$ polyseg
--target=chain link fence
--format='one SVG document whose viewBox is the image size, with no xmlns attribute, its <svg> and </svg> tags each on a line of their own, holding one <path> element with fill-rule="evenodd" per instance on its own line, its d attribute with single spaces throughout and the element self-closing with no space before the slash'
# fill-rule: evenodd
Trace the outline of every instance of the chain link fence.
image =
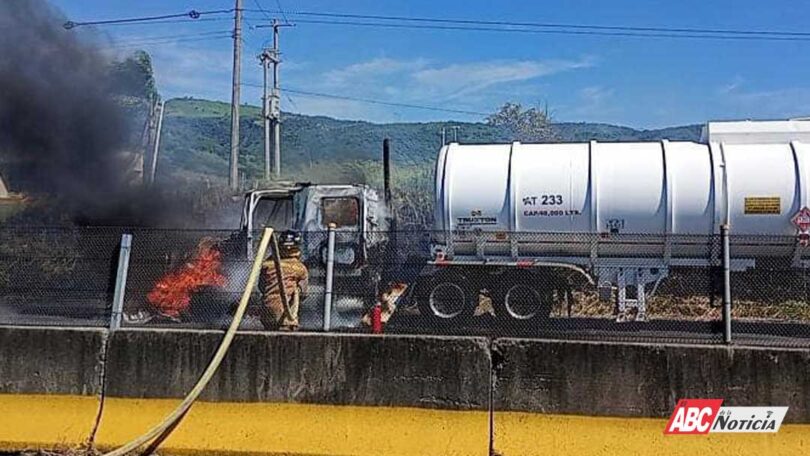
<svg viewBox="0 0 810 456">
<path fill-rule="evenodd" d="M 224 328 L 230 323 L 230 319 L 246 285 L 253 260 L 248 256 L 247 237 L 233 231 L 140 229 L 132 231 L 132 247 L 123 302 L 123 326 L 185 327 L 192 328 Z"/>
<path fill-rule="evenodd" d="M 104 326 L 109 324 L 109 311 L 115 285 L 115 273 L 122 230 L 102 228 L 2 227 L 0 231 L 0 323 L 17 325 Z"/>
<path fill-rule="evenodd" d="M 396 247 L 382 256 L 382 268 L 393 267 L 389 280 L 406 277 L 407 295 L 386 328 L 386 332 L 461 334 L 601 340 L 644 340 L 722 343 L 720 259 L 720 237 L 707 236 L 595 235 L 586 234 L 488 233 L 465 232 L 453 233 L 397 233 Z"/>
<path fill-rule="evenodd" d="M 300 251 L 310 279 L 300 298 L 299 320 L 300 330 L 368 332 L 374 323 L 376 303 L 385 333 L 474 335 L 659 342 L 723 343 L 723 254 L 721 236 L 681 236 L 560 234 L 404 231 L 363 233 L 338 229 L 334 233 L 332 288 L 327 301 L 328 231 L 304 232 Z M 110 228 L 1 227 L 0 232 L 0 325 L 109 326 L 115 319 L 114 303 L 121 303 L 122 327 L 168 327 L 221 329 L 228 325 L 246 284 L 260 233 Z M 789 346 L 810 346 L 809 253 L 791 237 L 731 236 L 730 255 L 733 341 L 741 343 Z M 264 330 L 268 313 L 259 290 L 255 289 L 241 330 Z M 133 237 L 124 287 L 116 297 L 116 283 L 123 283 L 119 268 L 121 236 L 126 233 Z"/>
<path fill-rule="evenodd" d="M 757 258 L 755 265 L 744 270 L 732 271 L 731 275 L 732 313 L 732 329 L 736 340 L 758 339 L 768 343 L 781 343 L 781 338 L 806 342 L 808 338 L 808 325 L 810 325 L 810 271 L 808 265 L 810 249 L 798 244 L 794 237 L 752 236 L 736 236 L 732 245 L 731 250 L 733 257 L 737 251 L 740 256 L 751 256 L 756 252 L 766 248 L 774 254 L 769 257 Z"/>
</svg>

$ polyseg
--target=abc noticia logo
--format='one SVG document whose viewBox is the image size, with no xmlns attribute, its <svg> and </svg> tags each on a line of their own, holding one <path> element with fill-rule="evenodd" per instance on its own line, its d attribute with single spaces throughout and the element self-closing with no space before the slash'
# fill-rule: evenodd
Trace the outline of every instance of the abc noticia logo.
<svg viewBox="0 0 810 456">
<path fill-rule="evenodd" d="M 778 431 L 789 407 L 722 407 L 723 399 L 680 399 L 677 404 L 663 432 L 668 435 L 689 434 L 727 433 L 774 433 Z"/>
</svg>

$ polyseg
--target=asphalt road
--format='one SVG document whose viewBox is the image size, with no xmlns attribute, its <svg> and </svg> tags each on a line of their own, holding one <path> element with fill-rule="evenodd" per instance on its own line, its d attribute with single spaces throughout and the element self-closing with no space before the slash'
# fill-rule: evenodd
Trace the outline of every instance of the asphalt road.
<svg viewBox="0 0 810 456">
<path fill-rule="evenodd" d="M 678 343 L 723 344 L 722 321 L 657 320 L 618 323 L 609 318 L 552 318 L 545 321 L 502 321 L 489 314 L 459 320 L 445 321 L 424 317 L 406 309 L 400 309 L 385 328 L 385 333 L 428 335 L 470 335 L 494 337 L 514 337 L 652 343 Z M 0 324 L 9 325 L 66 326 L 90 326 L 105 327 L 109 325 L 109 306 L 103 299 L 89 300 L 57 300 L 53 297 L 19 296 L 9 299 L 0 299 Z M 749 345 L 776 346 L 810 348 L 810 324 L 763 321 L 734 321 L 732 328 L 734 342 Z M 358 323 L 365 312 L 361 299 L 336 296 L 331 317 L 331 330 L 341 332 L 369 332 Z M 308 298 L 302 303 L 299 315 L 302 331 L 323 331 L 323 291 L 316 286 L 311 290 Z M 230 315 L 221 312 L 216 316 L 184 322 L 153 321 L 134 326 L 155 327 L 198 328 L 224 329 L 230 322 Z M 240 328 L 244 330 L 263 330 L 258 318 L 248 315 Z"/>
<path fill-rule="evenodd" d="M 393 333 L 459 335 L 475 335 L 497 337 L 513 337 L 616 341 L 654 343 L 686 343 L 723 344 L 723 326 L 721 321 L 654 320 L 644 322 L 631 322 L 617 323 L 613 319 L 573 317 L 569 318 L 552 318 L 545 321 L 534 321 L 526 322 L 510 320 L 502 321 L 488 314 L 470 318 L 457 324 L 450 324 L 421 316 L 400 314 L 393 317 L 385 331 Z M 768 321 L 750 322 L 733 322 L 732 333 L 734 342 L 755 345 L 773 345 L 794 347 L 810 347 L 810 324 L 785 323 Z"/>
</svg>

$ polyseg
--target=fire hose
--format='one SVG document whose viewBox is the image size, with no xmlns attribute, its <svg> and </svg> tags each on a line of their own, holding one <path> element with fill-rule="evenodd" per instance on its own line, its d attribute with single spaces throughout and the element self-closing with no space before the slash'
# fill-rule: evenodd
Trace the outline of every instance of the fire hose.
<svg viewBox="0 0 810 456">
<path fill-rule="evenodd" d="M 102 456 L 125 456 L 144 446 L 150 444 L 142 454 L 151 454 L 170 435 L 197 399 L 209 382 L 220 365 L 231 344 L 243 318 L 258 277 L 261 271 L 262 263 L 271 240 L 275 238 L 272 228 L 265 228 L 259 245 L 245 289 L 231 323 L 211 361 L 193 388 L 178 406 L 158 424 L 142 435 L 119 448 L 105 454 Z M 275 253 L 274 258 L 277 264 L 279 255 Z M 286 297 L 282 291 L 283 299 L 286 305 Z M 283 281 L 279 286 L 283 291 Z"/>
</svg>

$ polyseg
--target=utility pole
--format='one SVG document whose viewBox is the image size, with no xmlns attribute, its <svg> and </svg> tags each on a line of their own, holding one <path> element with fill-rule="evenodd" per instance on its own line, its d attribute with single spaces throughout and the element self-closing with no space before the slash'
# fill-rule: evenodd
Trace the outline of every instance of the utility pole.
<svg viewBox="0 0 810 456">
<path fill-rule="evenodd" d="M 162 100 L 158 106 L 159 113 L 153 151 L 149 171 L 149 179 L 148 181 L 150 186 L 154 185 L 156 174 L 158 158 L 162 129 L 165 108 L 165 104 Z"/>
<path fill-rule="evenodd" d="M 265 154 L 264 179 L 269 180 L 271 175 L 270 142 L 271 136 L 273 145 L 272 174 L 278 180 L 281 175 L 281 151 L 280 144 L 281 140 L 280 127 L 281 120 L 280 95 L 280 63 L 279 34 L 281 26 L 291 26 L 289 23 L 282 24 L 279 20 L 274 18 L 272 22 L 273 34 L 273 43 L 272 48 L 265 48 L 259 56 L 263 69 L 263 84 L 262 113 L 264 128 L 264 150 Z M 268 75 L 270 62 L 273 66 L 272 92 L 268 93 Z M 272 127 L 272 135 L 270 132 Z"/>
<path fill-rule="evenodd" d="M 235 5 L 233 38 L 234 42 L 232 80 L 231 133 L 230 155 L 229 166 L 229 186 L 232 191 L 237 191 L 239 187 L 238 163 L 239 153 L 239 131 L 240 117 L 239 113 L 240 103 L 241 63 L 241 55 L 242 39 L 241 35 L 242 7 L 242 0 L 235 0 Z"/>
<path fill-rule="evenodd" d="M 3 181 L 2 175 L 0 175 L 0 198 L 7 198 L 9 197 L 9 193 Z"/>
<path fill-rule="evenodd" d="M 264 130 L 264 179 L 269 181 L 271 172 L 270 140 L 271 136 L 270 129 L 271 131 L 270 121 L 271 117 L 270 112 L 270 100 L 268 96 L 268 75 L 269 65 L 272 59 L 272 50 L 265 48 L 259 57 L 263 70 L 263 85 L 262 108 L 262 114 Z"/>
<path fill-rule="evenodd" d="M 281 170 L 280 131 L 280 120 L 281 115 L 280 104 L 279 68 L 281 63 L 279 48 L 279 31 L 281 24 L 277 19 L 273 19 L 273 45 L 272 52 L 273 74 L 273 88 L 271 97 L 269 113 L 273 127 L 273 147 L 274 151 L 273 170 L 276 179 L 280 178 Z"/>
<path fill-rule="evenodd" d="M 156 120 L 159 103 L 160 105 L 159 97 L 155 97 L 150 103 L 149 111 L 145 120 L 144 127 L 141 136 L 141 144 L 143 152 L 142 166 L 142 183 L 145 187 L 150 185 L 150 173 L 148 167 L 147 158 L 149 157 L 149 153 L 153 148 L 156 125 Z"/>
</svg>

